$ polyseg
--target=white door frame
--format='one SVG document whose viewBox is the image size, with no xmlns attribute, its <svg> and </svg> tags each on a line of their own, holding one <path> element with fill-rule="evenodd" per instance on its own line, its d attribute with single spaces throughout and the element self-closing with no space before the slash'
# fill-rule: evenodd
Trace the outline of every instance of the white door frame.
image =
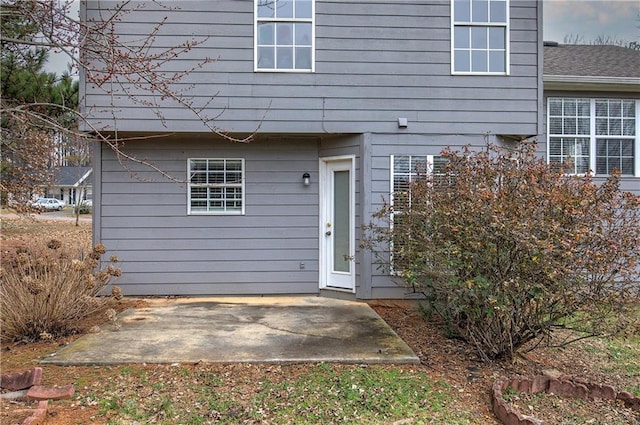
<svg viewBox="0 0 640 425">
<path fill-rule="evenodd" d="M 319 215 L 320 219 L 319 224 L 319 253 L 320 289 L 328 289 L 355 293 L 355 209 L 355 155 L 344 155 L 319 158 L 319 202 L 320 208 Z M 343 170 L 349 170 L 349 240 L 350 272 L 333 272 L 333 248 L 332 244 L 333 238 L 326 233 L 333 230 L 328 225 L 333 216 L 331 209 L 333 205 L 333 184 L 332 165 L 340 165 L 344 166 Z"/>
</svg>

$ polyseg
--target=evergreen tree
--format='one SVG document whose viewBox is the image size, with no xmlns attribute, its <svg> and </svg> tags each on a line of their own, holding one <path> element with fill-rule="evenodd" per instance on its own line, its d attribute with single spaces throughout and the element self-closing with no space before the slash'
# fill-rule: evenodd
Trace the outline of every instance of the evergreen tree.
<svg viewBox="0 0 640 425">
<path fill-rule="evenodd" d="M 73 165 L 85 165 L 89 159 L 87 143 L 78 143 L 73 134 L 66 131 L 77 129 L 75 114 L 78 104 L 78 83 L 66 72 L 60 78 L 54 73 L 46 72 L 45 67 L 49 54 L 49 49 L 35 42 L 39 26 L 19 11 L 16 4 L 1 2 L 0 8 L 2 40 L 0 60 L 0 97 L 2 105 L 0 120 L 2 134 L 0 145 L 2 152 L 1 173 L 2 202 L 6 202 L 9 195 L 18 204 L 24 204 L 50 182 L 52 175 L 52 167 L 69 163 L 67 156 L 71 155 Z M 22 3 L 19 7 L 30 7 Z M 8 113 L 18 111 L 22 113 Z"/>
</svg>

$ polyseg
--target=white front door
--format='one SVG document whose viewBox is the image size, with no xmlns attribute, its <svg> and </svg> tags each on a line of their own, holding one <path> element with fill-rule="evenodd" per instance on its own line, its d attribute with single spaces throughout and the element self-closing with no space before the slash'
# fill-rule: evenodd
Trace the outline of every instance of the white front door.
<svg viewBox="0 0 640 425">
<path fill-rule="evenodd" d="M 354 157 L 334 157 L 321 159 L 320 167 L 321 171 L 320 204 L 320 288 L 335 289 L 355 292 L 355 264 L 354 259 L 355 251 L 354 247 L 355 235 L 355 198 Z"/>
</svg>

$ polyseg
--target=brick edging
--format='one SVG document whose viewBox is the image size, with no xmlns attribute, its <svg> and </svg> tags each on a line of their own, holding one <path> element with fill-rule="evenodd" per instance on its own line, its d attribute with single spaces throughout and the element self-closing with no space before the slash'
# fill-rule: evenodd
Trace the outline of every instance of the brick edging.
<svg viewBox="0 0 640 425">
<path fill-rule="evenodd" d="M 625 406 L 640 413 L 640 397 L 636 397 L 625 391 L 618 392 L 611 385 L 592 383 L 578 377 L 566 377 L 552 378 L 541 374 L 532 378 L 519 377 L 511 378 L 502 378 L 495 381 L 492 388 L 492 409 L 497 418 L 505 425 L 542 425 L 543 421 L 533 416 L 523 414 L 503 398 L 503 391 L 510 388 L 523 393 L 534 394 L 543 392 L 565 397 L 592 399 L 621 400 Z"/>
<path fill-rule="evenodd" d="M 40 383 L 42 379 L 43 370 L 39 366 L 22 373 L 10 374 L 4 374 L 0 376 L 0 388 L 15 390 L 11 393 L 3 393 L 8 396 L 2 398 L 34 400 L 38 401 L 37 407 L 30 416 L 23 421 L 22 425 L 39 425 L 43 424 L 46 418 L 48 405 L 48 400 L 55 400 L 70 399 L 73 397 L 75 390 L 74 384 L 62 386 L 41 386 Z"/>
</svg>

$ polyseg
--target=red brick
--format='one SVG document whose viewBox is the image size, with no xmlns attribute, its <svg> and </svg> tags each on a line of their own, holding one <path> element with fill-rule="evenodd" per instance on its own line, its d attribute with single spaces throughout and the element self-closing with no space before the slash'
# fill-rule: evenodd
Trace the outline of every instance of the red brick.
<svg viewBox="0 0 640 425">
<path fill-rule="evenodd" d="M 638 397 L 632 397 L 629 399 L 624 401 L 625 406 L 635 411 L 636 411 L 640 412 L 640 398 Z"/>
<path fill-rule="evenodd" d="M 506 421 L 504 421 L 504 425 L 520 425 L 520 418 L 517 412 L 515 411 L 508 411 Z"/>
<path fill-rule="evenodd" d="M 521 381 L 520 379 L 516 388 L 519 391 L 523 393 L 530 394 L 532 385 L 531 380 L 526 379 L 522 379 Z"/>
<path fill-rule="evenodd" d="M 602 398 L 606 399 L 615 400 L 617 396 L 617 392 L 616 391 L 613 387 L 609 385 L 604 384 L 601 386 L 602 390 Z"/>
<path fill-rule="evenodd" d="M 39 367 L 36 367 L 22 373 L 1 375 L 0 380 L 0 387 L 6 389 L 13 391 L 27 389 L 35 385 L 39 385 L 41 382 L 43 369 Z"/>
<path fill-rule="evenodd" d="M 514 378 L 509 381 L 506 387 L 503 388 L 506 389 L 511 388 L 514 390 L 518 390 L 519 385 L 520 383 L 520 379 L 518 378 Z"/>
<path fill-rule="evenodd" d="M 506 406 L 502 403 L 498 403 L 498 406 L 494 409 L 494 413 L 502 423 L 505 423 L 508 417 L 508 412 Z"/>
<path fill-rule="evenodd" d="M 507 379 L 503 378 L 495 381 L 494 380 L 493 389 L 495 391 L 497 390 L 501 392 L 507 386 L 509 381 Z"/>
<path fill-rule="evenodd" d="M 39 425 L 44 424 L 46 418 L 48 403 L 45 399 L 44 401 L 39 401 L 38 406 L 34 413 L 23 421 L 22 425 Z"/>
<path fill-rule="evenodd" d="M 531 383 L 531 393 L 534 394 L 547 391 L 549 384 L 550 379 L 548 377 L 539 375 L 534 377 Z"/>
<path fill-rule="evenodd" d="M 617 395 L 617 399 L 624 401 L 630 400 L 630 399 L 634 397 L 628 392 L 624 391 L 620 391 Z"/>
<path fill-rule="evenodd" d="M 584 399 L 588 398 L 589 394 L 589 390 L 586 385 L 585 385 L 581 383 L 576 383 L 574 382 L 575 389 L 577 397 L 584 398 Z"/>
<path fill-rule="evenodd" d="M 59 387 L 33 386 L 27 393 L 27 400 L 52 400 L 71 399 L 74 393 L 75 389 L 73 383 L 68 385 Z"/>
<path fill-rule="evenodd" d="M 520 422 L 520 425 L 542 425 L 543 421 L 535 417 L 528 415 L 523 415 Z"/>
</svg>

